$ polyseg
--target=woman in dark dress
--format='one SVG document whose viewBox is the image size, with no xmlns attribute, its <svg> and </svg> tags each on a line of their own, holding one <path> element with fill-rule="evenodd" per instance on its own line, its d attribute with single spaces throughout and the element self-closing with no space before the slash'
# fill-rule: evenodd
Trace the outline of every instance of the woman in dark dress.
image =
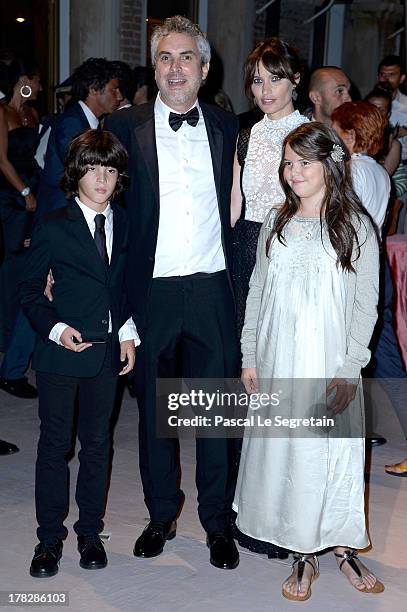
<svg viewBox="0 0 407 612">
<path fill-rule="evenodd" d="M 1 317 L 3 337 L 1 343 L 4 349 L 7 345 L 19 307 L 18 286 L 24 251 L 29 236 L 32 219 L 36 206 L 35 196 L 39 175 L 39 167 L 34 157 L 38 143 L 39 122 L 36 110 L 26 102 L 36 99 L 38 93 L 41 89 L 40 77 L 38 67 L 33 64 L 29 65 L 15 60 L 8 68 L 8 92 L 6 92 L 6 102 L 0 105 L 0 217 L 1 221 L 3 258 L 0 270 Z"/>
</svg>

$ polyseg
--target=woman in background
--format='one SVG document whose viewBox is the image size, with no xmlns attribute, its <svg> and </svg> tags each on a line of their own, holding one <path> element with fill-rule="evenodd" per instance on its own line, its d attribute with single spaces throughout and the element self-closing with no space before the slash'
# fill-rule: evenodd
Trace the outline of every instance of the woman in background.
<svg viewBox="0 0 407 612">
<path fill-rule="evenodd" d="M 18 287 L 24 242 L 29 236 L 33 213 L 36 208 L 35 194 L 39 177 L 39 167 L 34 157 L 39 140 L 39 122 L 37 112 L 29 103 L 37 98 L 37 94 L 41 89 L 39 68 L 36 64 L 14 60 L 7 69 L 8 79 L 6 97 L 6 103 L 0 105 L 0 213 L 4 245 L 4 256 L 0 271 L 0 287 L 3 330 L 3 349 L 7 346 L 12 330 L 19 305 Z"/>
<path fill-rule="evenodd" d="M 383 147 L 384 131 L 387 123 L 384 115 L 371 104 L 364 102 L 348 102 L 337 108 L 332 115 L 333 127 L 343 139 L 352 155 L 351 160 L 352 179 L 355 191 L 381 231 L 390 191 L 390 179 L 385 169 L 372 158 Z M 393 285 L 389 266 L 384 249 L 381 264 L 381 280 L 378 322 L 375 329 L 371 345 L 373 356 L 373 365 L 369 371 L 369 375 L 380 380 L 396 412 L 405 435 L 407 435 L 407 395 L 406 391 L 407 375 L 402 359 L 393 324 Z M 399 463 L 385 466 L 386 472 L 398 476 L 407 475 L 407 458 Z"/>
</svg>

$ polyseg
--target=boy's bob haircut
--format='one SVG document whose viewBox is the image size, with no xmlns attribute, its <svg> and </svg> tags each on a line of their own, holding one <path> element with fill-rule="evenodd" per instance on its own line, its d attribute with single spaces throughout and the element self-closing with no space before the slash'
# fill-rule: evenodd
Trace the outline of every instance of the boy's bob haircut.
<svg viewBox="0 0 407 612">
<path fill-rule="evenodd" d="M 80 180 L 86 173 L 89 166 L 96 165 L 100 165 L 108 167 L 116 168 L 118 172 L 118 178 L 116 187 L 111 197 L 116 196 L 125 190 L 127 184 L 127 177 L 125 173 L 127 166 L 128 156 L 125 149 L 117 138 L 110 131 L 99 129 L 89 129 L 72 140 L 65 157 L 65 167 L 64 174 L 61 180 L 60 187 L 69 195 L 73 195 L 78 193 L 78 185 Z"/>
</svg>

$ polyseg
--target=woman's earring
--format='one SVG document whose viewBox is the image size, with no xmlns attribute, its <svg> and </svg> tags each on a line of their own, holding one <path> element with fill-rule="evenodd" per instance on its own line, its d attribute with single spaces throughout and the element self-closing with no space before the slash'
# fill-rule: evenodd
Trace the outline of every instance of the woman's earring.
<svg viewBox="0 0 407 612">
<path fill-rule="evenodd" d="M 298 97 L 298 94 L 296 90 L 296 86 L 293 86 L 292 93 L 292 97 L 293 101 L 296 101 Z"/>
<path fill-rule="evenodd" d="M 24 85 L 20 88 L 20 95 L 25 98 L 29 98 L 31 96 L 32 92 L 32 89 L 28 84 Z"/>
</svg>

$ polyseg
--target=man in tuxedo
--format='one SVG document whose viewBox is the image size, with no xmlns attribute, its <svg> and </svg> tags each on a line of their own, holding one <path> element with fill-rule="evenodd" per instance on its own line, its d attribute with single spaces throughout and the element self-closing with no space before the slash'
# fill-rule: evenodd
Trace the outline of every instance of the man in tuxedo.
<svg viewBox="0 0 407 612">
<path fill-rule="evenodd" d="M 138 354 L 135 385 L 139 409 L 139 433 L 140 467 L 146 504 L 150 514 L 151 521 L 135 544 L 134 554 L 139 557 L 154 557 L 162 552 L 166 540 L 172 539 L 176 533 L 176 519 L 182 507 L 184 495 L 180 488 L 179 439 L 158 438 L 156 427 L 156 379 L 178 376 L 175 364 L 179 364 L 183 377 L 210 379 L 236 377 L 239 370 L 239 349 L 235 323 L 234 303 L 228 268 L 231 250 L 230 197 L 233 159 L 238 126 L 237 120 L 232 114 L 197 101 L 198 91 L 209 70 L 210 46 L 200 29 L 186 18 L 176 16 L 167 19 L 153 34 L 151 44 L 156 81 L 159 89 L 157 99 L 146 104 L 121 111 L 108 118 L 107 125 L 120 139 L 129 152 L 130 188 L 126 197 L 130 232 L 127 284 L 132 313 L 141 337 L 141 348 Z M 239 556 L 229 529 L 234 488 L 233 465 L 233 439 L 196 438 L 198 506 L 199 517 L 207 535 L 211 563 L 219 568 L 232 569 L 238 565 Z"/>
</svg>

